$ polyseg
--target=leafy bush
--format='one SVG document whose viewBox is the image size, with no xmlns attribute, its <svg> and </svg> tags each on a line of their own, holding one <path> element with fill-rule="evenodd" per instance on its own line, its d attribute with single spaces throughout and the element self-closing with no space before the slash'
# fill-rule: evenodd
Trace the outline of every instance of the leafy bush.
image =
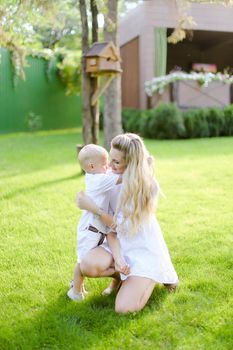
<svg viewBox="0 0 233 350">
<path fill-rule="evenodd" d="M 153 116 L 153 110 L 146 110 L 141 112 L 140 122 L 139 123 L 140 135 L 144 137 L 150 137 L 150 134 L 148 125 L 150 120 Z"/>
<path fill-rule="evenodd" d="M 185 129 L 185 138 L 190 138 L 209 137 L 209 127 L 207 119 L 207 109 L 199 108 L 195 109 L 191 109 L 187 111 L 183 112 L 183 117 Z"/>
<path fill-rule="evenodd" d="M 229 105 L 223 109 L 217 107 L 207 108 L 200 108 L 190 109 L 182 113 L 180 111 L 174 104 L 162 104 L 157 108 L 143 111 L 132 109 L 124 109 L 122 118 L 124 131 L 137 133 L 144 137 L 152 138 L 165 139 L 188 138 L 214 137 L 217 136 L 228 136 L 233 135 L 233 105 Z"/>
<path fill-rule="evenodd" d="M 175 104 L 162 104 L 157 108 L 152 110 L 148 113 L 145 125 L 147 130 L 146 129 L 147 136 L 151 138 L 166 139 L 176 139 L 182 137 L 184 133 L 184 125 L 181 113 Z"/>
<path fill-rule="evenodd" d="M 225 136 L 233 136 L 233 104 L 226 107 L 225 108 L 223 112 L 224 114 L 224 126 L 222 131 L 222 135 Z"/>
<path fill-rule="evenodd" d="M 123 109 L 122 114 L 122 120 L 123 128 L 125 132 L 140 133 L 140 125 L 141 113 L 143 113 L 139 110 L 126 108 L 127 109 Z"/>
<path fill-rule="evenodd" d="M 76 95 L 80 93 L 81 79 L 81 68 L 80 64 L 81 60 L 81 54 L 80 50 L 63 50 L 63 53 L 58 56 L 58 58 L 55 58 L 55 62 L 58 69 L 58 74 L 62 81 L 66 87 L 66 94 L 69 95 Z M 58 62 L 56 62 L 57 59 Z"/>
<path fill-rule="evenodd" d="M 206 114 L 207 121 L 209 130 L 209 136 L 211 137 L 220 136 L 224 127 L 224 113 L 222 109 L 215 107 L 216 108 L 211 108 L 207 109 Z"/>
<path fill-rule="evenodd" d="M 43 116 L 38 115 L 33 112 L 29 112 L 26 116 L 25 121 L 26 126 L 29 131 L 33 132 L 37 131 L 41 129 L 43 124 L 42 117 Z"/>
</svg>

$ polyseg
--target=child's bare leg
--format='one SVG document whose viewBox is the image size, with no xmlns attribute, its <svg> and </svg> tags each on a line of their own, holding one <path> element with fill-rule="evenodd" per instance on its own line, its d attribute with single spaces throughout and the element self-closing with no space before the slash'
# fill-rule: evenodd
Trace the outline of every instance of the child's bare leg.
<svg viewBox="0 0 233 350">
<path fill-rule="evenodd" d="M 82 293 L 84 288 L 84 277 L 83 277 L 80 269 L 80 265 L 81 264 L 77 263 L 74 270 L 74 276 L 73 285 L 73 289 L 75 293 Z"/>
<path fill-rule="evenodd" d="M 111 295 L 113 292 L 118 290 L 121 284 L 121 281 L 113 278 L 109 285 L 106 289 L 103 290 L 102 295 L 107 296 Z"/>
<path fill-rule="evenodd" d="M 83 277 L 80 269 L 80 265 L 78 262 L 75 267 L 74 273 L 74 277 L 73 282 L 71 287 L 67 293 L 67 295 L 71 300 L 76 301 L 80 301 L 84 299 L 85 297 L 84 281 L 84 277 Z"/>
<path fill-rule="evenodd" d="M 88 252 L 83 259 L 80 265 L 82 274 L 83 276 L 92 277 L 111 277 L 115 272 L 115 268 L 114 268 L 112 255 L 103 248 L 101 247 L 97 247 Z"/>
<path fill-rule="evenodd" d="M 116 272 L 112 277 L 113 277 L 109 285 L 106 289 L 103 290 L 102 295 L 107 296 L 108 296 L 113 293 L 113 292 L 118 290 L 121 284 L 121 281 L 119 273 Z"/>
</svg>

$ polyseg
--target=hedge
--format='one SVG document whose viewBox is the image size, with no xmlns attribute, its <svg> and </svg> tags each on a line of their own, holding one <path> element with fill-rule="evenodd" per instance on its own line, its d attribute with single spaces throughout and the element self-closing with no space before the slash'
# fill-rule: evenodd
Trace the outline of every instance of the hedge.
<svg viewBox="0 0 233 350">
<path fill-rule="evenodd" d="M 175 104 L 160 104 L 157 108 L 148 110 L 122 109 L 122 118 L 123 128 L 125 132 L 132 132 L 137 133 L 144 137 L 159 139 L 197 138 L 206 137 L 229 136 L 233 136 L 233 104 L 225 107 L 223 109 L 215 107 L 209 108 L 202 108 L 190 109 L 186 111 L 180 111 Z"/>
</svg>

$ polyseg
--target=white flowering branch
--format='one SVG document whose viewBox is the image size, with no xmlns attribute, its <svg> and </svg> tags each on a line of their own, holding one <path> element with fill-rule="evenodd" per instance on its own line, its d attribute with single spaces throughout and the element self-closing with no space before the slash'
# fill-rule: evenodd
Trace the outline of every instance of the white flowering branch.
<svg viewBox="0 0 233 350">
<path fill-rule="evenodd" d="M 161 95 L 164 91 L 164 90 L 168 85 L 177 81 L 194 81 L 198 82 L 200 86 L 207 87 L 210 82 L 217 81 L 228 84 L 233 84 L 233 75 L 220 73 L 198 73 L 194 72 L 190 73 L 180 72 L 174 72 L 164 76 L 156 77 L 149 81 L 145 82 L 145 90 L 148 96 L 152 96 L 153 94 L 157 92 Z"/>
</svg>

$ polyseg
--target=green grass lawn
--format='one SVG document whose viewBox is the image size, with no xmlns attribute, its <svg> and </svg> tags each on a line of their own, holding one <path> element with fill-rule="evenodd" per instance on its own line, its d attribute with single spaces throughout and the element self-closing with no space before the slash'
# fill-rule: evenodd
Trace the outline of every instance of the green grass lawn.
<svg viewBox="0 0 233 350">
<path fill-rule="evenodd" d="M 87 279 L 86 286 L 90 293 L 84 302 L 77 304 L 67 299 L 66 294 L 76 258 L 76 226 L 80 213 L 75 204 L 75 193 L 83 188 L 83 177 L 76 159 L 75 144 L 81 142 L 80 129 L 30 134 L 5 135 L 0 137 L 0 174 L 1 216 L 0 265 L 0 350 L 54 349 L 58 350 L 89 349 L 97 350 L 128 349 L 175 349 L 180 350 L 215 349 L 232 349 L 232 247 L 233 207 L 233 138 L 221 138 L 175 141 L 146 141 L 147 146 L 156 159 L 157 175 L 166 198 L 161 198 L 157 214 L 176 269 L 181 280 L 178 293 L 169 294 L 160 286 L 156 287 L 148 304 L 142 312 L 129 315 L 119 315 L 114 313 L 114 296 L 106 298 L 101 295 L 101 291 L 108 283 L 107 279 Z"/>
</svg>

